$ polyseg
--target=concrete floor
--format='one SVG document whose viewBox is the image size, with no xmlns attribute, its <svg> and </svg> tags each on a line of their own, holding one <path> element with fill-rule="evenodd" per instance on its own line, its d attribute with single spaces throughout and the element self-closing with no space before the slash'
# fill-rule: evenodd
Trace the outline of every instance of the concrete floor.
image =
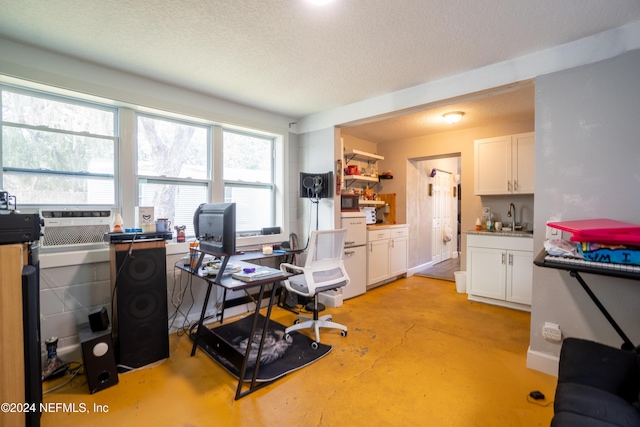
<svg viewBox="0 0 640 427">
<path fill-rule="evenodd" d="M 320 340 L 335 347 L 326 357 L 238 401 L 233 400 L 237 381 L 200 350 L 189 358 L 191 344 L 186 336 L 171 335 L 171 357 L 164 362 L 121 376 L 118 385 L 91 395 L 83 377 L 77 377 L 68 385 L 44 396 L 45 403 L 82 404 L 91 414 L 58 411 L 43 414 L 42 427 L 75 426 L 269 426 L 400 426 L 549 426 L 552 416 L 556 378 L 525 367 L 530 318 L 528 313 L 468 301 L 466 295 L 456 293 L 454 282 L 412 276 L 369 291 L 366 295 L 346 301 L 342 307 L 327 310 L 335 321 L 349 326 L 348 337 L 341 337 L 338 330 L 325 330 Z M 288 326 L 295 317 L 291 312 L 276 308 L 272 318 Z M 548 397 L 543 402 L 529 402 L 528 392 L 539 389 Z M 93 412 L 101 407 L 109 412 Z"/>
</svg>

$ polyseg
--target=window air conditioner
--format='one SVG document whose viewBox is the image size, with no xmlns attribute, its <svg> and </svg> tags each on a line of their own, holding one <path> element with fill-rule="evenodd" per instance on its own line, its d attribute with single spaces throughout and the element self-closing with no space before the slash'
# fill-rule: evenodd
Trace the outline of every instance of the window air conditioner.
<svg viewBox="0 0 640 427">
<path fill-rule="evenodd" d="M 112 220 L 112 209 L 88 209 L 80 210 L 58 209 L 53 208 L 51 209 L 40 209 L 40 216 L 44 224 L 41 240 L 41 248 L 59 248 L 67 246 L 92 245 L 103 242 L 104 233 L 110 232 Z"/>
</svg>

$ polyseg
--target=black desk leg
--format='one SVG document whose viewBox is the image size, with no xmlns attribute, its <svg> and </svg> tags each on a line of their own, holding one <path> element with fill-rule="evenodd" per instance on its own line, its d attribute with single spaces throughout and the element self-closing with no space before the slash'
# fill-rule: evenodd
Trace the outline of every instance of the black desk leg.
<svg viewBox="0 0 640 427">
<path fill-rule="evenodd" d="M 635 349 L 634 345 L 622 330 L 602 304 L 588 286 L 577 271 L 571 270 L 570 275 L 575 278 L 580 284 L 595 304 L 611 325 L 623 340 L 624 342 L 621 348 L 625 350 L 631 351 Z"/>
<path fill-rule="evenodd" d="M 208 286 L 201 313 L 199 321 L 197 325 L 197 329 L 195 335 L 193 339 L 193 344 L 191 354 L 191 356 L 194 356 L 197 348 L 198 342 L 199 337 L 201 332 L 201 328 L 205 327 L 203 324 L 206 313 L 207 307 L 213 285 L 212 283 L 208 283 Z"/>
<path fill-rule="evenodd" d="M 206 327 L 203 325 L 210 296 L 212 288 L 214 284 L 219 285 L 222 275 L 222 273 L 225 269 L 229 259 L 229 257 L 225 256 L 222 261 L 220 268 L 219 273 L 213 282 L 207 282 L 208 286 L 202 309 L 200 318 L 198 324 L 196 333 L 194 338 L 194 342 L 192 347 L 191 356 L 194 356 L 196 351 L 199 337 L 201 332 L 201 328 Z M 204 257 L 204 253 L 201 253 L 198 261 L 195 268 L 191 271 L 196 273 L 196 276 L 202 263 Z M 225 298 L 226 296 L 226 290 L 225 292 Z"/>
<path fill-rule="evenodd" d="M 255 387 L 258 372 L 264 343 L 268 329 L 271 314 L 273 305 L 275 298 L 275 292 L 276 284 L 274 283 L 272 287 L 273 288 L 270 297 L 263 327 L 263 331 L 257 355 L 256 365 L 256 369 L 254 371 L 251 384 L 251 388 Z"/>
<path fill-rule="evenodd" d="M 249 336 L 247 350 L 240 369 L 239 376 L 239 380 L 236 392 L 235 401 L 254 391 L 270 383 L 268 382 L 260 383 L 256 385 L 257 377 L 260 366 L 260 361 L 265 339 L 268 329 L 269 321 L 273 305 L 275 292 L 272 291 L 269 300 L 267 311 L 263 325 L 262 332 L 255 363 L 251 382 L 247 391 L 242 392 L 242 387 L 251 350 L 251 343 L 256 332 L 261 304 L 267 284 L 263 284 L 260 288 L 259 297 L 257 301 L 252 327 Z"/>
</svg>

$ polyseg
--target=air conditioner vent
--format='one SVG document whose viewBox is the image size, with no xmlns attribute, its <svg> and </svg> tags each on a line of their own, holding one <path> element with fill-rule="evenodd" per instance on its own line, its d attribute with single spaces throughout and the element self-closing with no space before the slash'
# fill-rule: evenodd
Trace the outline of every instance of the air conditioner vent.
<svg viewBox="0 0 640 427">
<path fill-rule="evenodd" d="M 112 210 L 41 210 L 40 215 L 44 222 L 43 235 L 40 245 L 44 248 L 85 245 L 92 245 L 103 242 L 103 238 L 104 234 L 110 231 L 112 219 Z"/>
</svg>

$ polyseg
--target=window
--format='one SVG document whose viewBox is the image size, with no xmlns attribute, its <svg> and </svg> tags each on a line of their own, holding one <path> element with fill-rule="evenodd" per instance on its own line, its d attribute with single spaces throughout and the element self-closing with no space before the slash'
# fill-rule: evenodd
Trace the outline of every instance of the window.
<svg viewBox="0 0 640 427">
<path fill-rule="evenodd" d="M 138 206 L 153 206 L 155 218 L 167 218 L 175 225 L 187 225 L 187 235 L 193 235 L 193 215 L 198 205 L 207 201 L 211 174 L 211 147 L 210 127 L 202 125 L 143 115 L 137 115 L 137 154 Z"/>
<path fill-rule="evenodd" d="M 261 228 L 275 226 L 274 165 L 274 138 L 228 130 L 223 130 L 224 202 L 236 202 L 237 232 L 248 234 L 259 231 Z"/>
<path fill-rule="evenodd" d="M 2 188 L 16 197 L 18 205 L 114 205 L 116 200 L 116 153 L 118 141 L 117 135 L 116 110 L 112 108 L 76 100 L 9 88 L 1 88 L 2 95 L 1 100 L 2 107 L 0 121 L 2 128 L 1 156 L 2 160 Z"/>
<path fill-rule="evenodd" d="M 185 226 L 188 237 L 193 235 L 193 215 L 200 203 L 236 202 L 237 206 L 237 227 L 240 247 L 274 242 L 286 236 L 288 216 L 285 179 L 287 142 L 286 131 L 234 127 L 218 122 L 212 117 L 189 117 L 176 112 L 170 114 L 121 103 L 107 99 L 50 88 L 29 89 L 0 84 L 0 187 L 16 197 L 17 205 L 27 212 L 35 212 L 41 207 L 59 206 L 72 208 L 105 207 L 121 213 L 126 228 L 135 226 L 135 206 L 153 206 L 155 218 L 168 218 L 174 226 Z M 283 234 L 262 236 L 259 231 L 265 227 L 281 227 Z"/>
</svg>

